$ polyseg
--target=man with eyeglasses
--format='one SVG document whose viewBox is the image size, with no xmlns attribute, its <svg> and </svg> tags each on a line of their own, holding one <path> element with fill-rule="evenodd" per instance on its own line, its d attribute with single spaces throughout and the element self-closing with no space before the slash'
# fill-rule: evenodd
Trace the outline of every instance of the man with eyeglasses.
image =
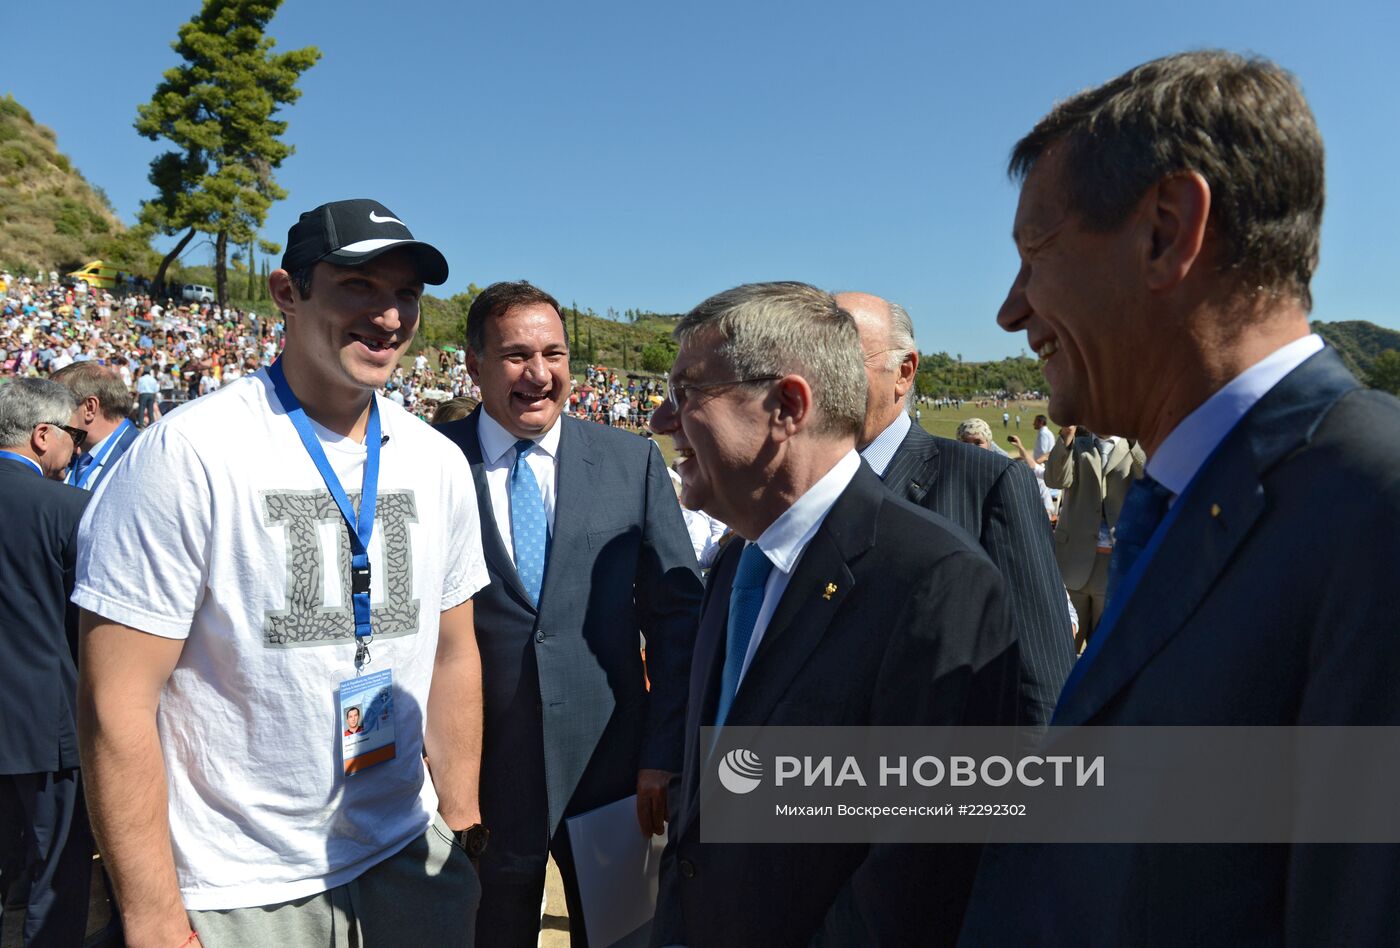
<svg viewBox="0 0 1400 948">
<path fill-rule="evenodd" d="M 720 845 L 701 841 L 700 772 L 713 766 L 701 728 L 726 726 L 1010 725 L 1014 723 L 1018 672 L 1015 636 L 1007 619 L 1001 577 L 986 555 L 948 521 L 892 496 L 855 450 L 867 400 L 857 325 L 829 294 L 799 282 L 745 285 L 710 298 L 683 317 L 675 332 L 681 346 L 671 372 L 670 398 L 653 414 L 652 429 L 672 437 L 681 460 L 682 502 L 726 522 L 745 542 L 730 543 L 711 573 L 691 669 L 681 800 L 669 833 L 651 942 L 659 946 L 950 944 L 957 934 L 978 854 L 976 845 Z"/>
<path fill-rule="evenodd" d="M 0 866 L 18 865 L 31 882 L 23 927 L 25 945 L 78 945 L 86 929 L 92 845 L 80 779 L 75 713 L 77 611 L 68 603 L 73 583 L 77 527 L 90 495 L 59 482 L 85 432 L 73 424 L 78 402 L 63 385 L 44 379 L 22 379 L 0 386 L 0 497 L 4 497 L 4 542 L 0 544 L 0 743 Z M 6 891 L 0 891 L 0 914 L 3 918 Z"/>
</svg>

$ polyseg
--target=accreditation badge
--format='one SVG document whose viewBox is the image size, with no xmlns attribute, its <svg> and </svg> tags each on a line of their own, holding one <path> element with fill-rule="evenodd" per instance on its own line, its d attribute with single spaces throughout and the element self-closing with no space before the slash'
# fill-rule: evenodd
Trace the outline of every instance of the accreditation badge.
<svg viewBox="0 0 1400 948">
<path fill-rule="evenodd" d="M 392 670 L 387 669 L 342 681 L 338 689 L 338 731 L 341 735 L 341 746 L 344 774 L 351 775 L 393 758 L 396 754 L 392 690 Z"/>
</svg>

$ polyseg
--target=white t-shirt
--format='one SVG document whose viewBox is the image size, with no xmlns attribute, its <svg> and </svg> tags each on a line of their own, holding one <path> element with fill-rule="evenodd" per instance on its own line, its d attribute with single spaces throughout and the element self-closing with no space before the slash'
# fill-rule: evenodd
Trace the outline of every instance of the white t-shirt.
<svg viewBox="0 0 1400 948">
<path fill-rule="evenodd" d="M 423 726 L 442 612 L 466 600 L 487 583 L 472 474 L 464 457 L 450 441 L 384 398 L 377 399 L 384 434 L 374 534 L 370 544 L 374 638 L 366 674 L 392 669 L 396 758 L 346 777 L 343 773 L 338 685 L 355 676 L 353 621 L 350 609 L 347 528 L 320 475 L 279 404 L 263 370 L 165 416 L 117 462 L 80 527 L 75 603 L 96 614 L 158 636 L 185 640 L 181 657 L 161 696 L 157 720 L 167 769 L 171 834 L 184 905 L 194 910 L 270 905 L 321 892 L 355 878 L 423 833 L 438 803 L 421 758 Z M 317 427 L 326 454 L 357 509 L 366 447 Z"/>
</svg>

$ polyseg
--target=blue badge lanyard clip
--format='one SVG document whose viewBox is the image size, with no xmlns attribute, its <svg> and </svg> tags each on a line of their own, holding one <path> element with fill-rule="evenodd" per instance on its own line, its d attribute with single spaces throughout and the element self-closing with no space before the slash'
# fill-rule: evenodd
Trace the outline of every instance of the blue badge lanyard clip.
<svg viewBox="0 0 1400 948">
<path fill-rule="evenodd" d="M 369 645 L 372 641 L 370 588 L 371 572 L 367 549 L 372 535 L 375 516 L 381 444 L 381 424 L 375 398 L 371 397 L 366 437 L 367 454 L 363 473 L 360 508 L 357 514 L 330 464 L 309 420 L 287 381 L 279 359 L 267 369 L 276 394 L 333 498 L 346 524 L 351 551 L 350 588 L 356 641 L 355 666 L 357 675 L 370 660 Z"/>
</svg>

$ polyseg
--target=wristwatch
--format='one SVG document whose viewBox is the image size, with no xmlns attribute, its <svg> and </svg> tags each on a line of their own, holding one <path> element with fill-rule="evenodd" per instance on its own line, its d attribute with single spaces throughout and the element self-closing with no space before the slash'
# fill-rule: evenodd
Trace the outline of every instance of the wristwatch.
<svg viewBox="0 0 1400 948">
<path fill-rule="evenodd" d="M 462 847 L 471 859 L 476 860 L 480 858 L 487 848 L 489 837 L 489 830 L 479 822 L 464 829 L 454 832 L 454 838 L 458 845 Z"/>
</svg>

